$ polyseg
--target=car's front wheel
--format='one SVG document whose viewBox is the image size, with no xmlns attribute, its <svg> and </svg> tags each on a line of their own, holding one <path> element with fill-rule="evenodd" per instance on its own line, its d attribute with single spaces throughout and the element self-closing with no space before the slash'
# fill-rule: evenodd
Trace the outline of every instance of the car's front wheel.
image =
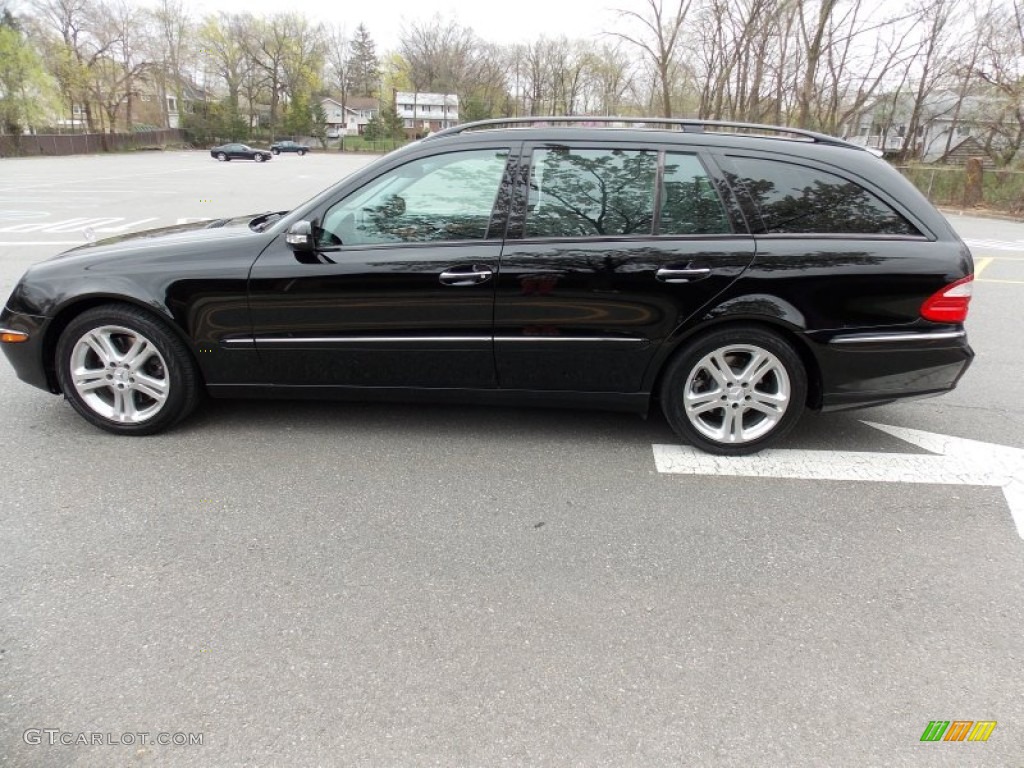
<svg viewBox="0 0 1024 768">
<path fill-rule="evenodd" d="M 780 439 L 793 428 L 805 407 L 807 392 L 807 375 L 800 357 L 789 342 L 773 332 L 755 327 L 737 326 L 715 331 L 692 342 L 679 352 L 667 371 L 661 389 L 662 408 L 670 424 L 681 438 L 708 452 L 724 455 L 740 455 L 753 453 Z"/>
<path fill-rule="evenodd" d="M 260 154 L 256 154 L 253 159 L 257 162 L 263 162 L 265 159 L 264 155 Z"/>
<path fill-rule="evenodd" d="M 197 369 L 184 343 L 162 322 L 145 311 L 126 305 L 107 305 L 85 311 L 67 326 L 58 341 L 56 353 L 56 370 L 61 389 L 75 410 L 92 424 L 113 433 L 129 435 L 149 435 L 165 429 L 191 413 L 198 401 L 200 387 Z"/>
<path fill-rule="evenodd" d="M 300 157 L 302 156 L 306 153 L 305 150 L 300 150 L 299 149 L 298 154 Z"/>
<path fill-rule="evenodd" d="M 229 159 L 228 158 L 226 154 L 227 153 L 221 152 L 216 155 L 217 160 L 223 162 L 227 161 Z"/>
<path fill-rule="evenodd" d="M 275 148 L 276 149 L 272 149 L 272 153 L 277 156 L 280 152 L 280 150 Z"/>
</svg>

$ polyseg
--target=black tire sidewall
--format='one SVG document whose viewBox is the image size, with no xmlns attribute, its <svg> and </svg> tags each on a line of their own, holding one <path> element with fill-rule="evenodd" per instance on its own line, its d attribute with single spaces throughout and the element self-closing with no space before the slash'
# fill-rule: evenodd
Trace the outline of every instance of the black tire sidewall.
<svg viewBox="0 0 1024 768">
<path fill-rule="evenodd" d="M 142 310 L 127 306 L 111 305 L 87 310 L 70 322 L 61 335 L 57 343 L 55 363 L 58 381 L 66 399 L 81 416 L 93 425 L 112 433 L 122 435 L 149 435 L 165 430 L 183 418 L 194 409 L 198 398 L 199 387 L 196 367 L 183 342 L 163 323 Z M 169 394 L 164 406 L 153 418 L 138 424 L 126 424 L 110 420 L 93 411 L 80 396 L 73 384 L 70 371 L 71 355 L 74 345 L 87 331 L 106 325 L 123 326 L 139 333 L 155 345 L 165 362 L 169 384 Z"/>
<path fill-rule="evenodd" d="M 758 327 L 736 326 L 712 332 L 690 342 L 678 351 L 663 377 L 660 395 L 662 409 L 670 425 L 679 436 L 690 444 L 706 452 L 721 455 L 744 455 L 756 452 L 784 438 L 798 422 L 805 408 L 807 396 L 807 374 L 803 362 L 791 343 L 778 334 Z M 693 426 L 685 413 L 682 396 L 687 378 L 695 365 L 711 351 L 731 344 L 745 344 L 759 347 L 775 355 L 784 365 L 790 380 L 791 395 L 789 407 L 779 423 L 767 434 L 755 440 L 737 445 L 713 441 L 702 434 Z"/>
</svg>

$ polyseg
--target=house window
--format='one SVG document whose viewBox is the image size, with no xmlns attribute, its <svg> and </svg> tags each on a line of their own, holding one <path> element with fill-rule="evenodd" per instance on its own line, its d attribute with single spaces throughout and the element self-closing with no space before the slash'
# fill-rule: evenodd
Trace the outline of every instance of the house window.
<svg viewBox="0 0 1024 768">
<path fill-rule="evenodd" d="M 167 105 L 168 111 L 172 112 L 176 112 L 177 110 L 176 98 L 170 95 L 167 99 Z"/>
</svg>

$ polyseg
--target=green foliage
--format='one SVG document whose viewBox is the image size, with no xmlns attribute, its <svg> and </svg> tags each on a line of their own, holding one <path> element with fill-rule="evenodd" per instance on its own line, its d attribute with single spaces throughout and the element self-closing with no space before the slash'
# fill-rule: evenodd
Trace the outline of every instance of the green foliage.
<svg viewBox="0 0 1024 768">
<path fill-rule="evenodd" d="M 487 100 L 476 94 L 471 94 L 460 106 L 460 113 L 459 117 L 462 122 L 468 122 L 495 117 L 495 111 L 491 103 Z"/>
<path fill-rule="evenodd" d="M 292 136 L 299 137 L 312 135 L 314 126 L 314 115 L 309 103 L 308 96 L 304 93 L 299 93 L 292 99 L 287 108 L 282 128 L 284 133 Z"/>
<path fill-rule="evenodd" d="M 227 101 L 219 103 L 197 103 L 195 112 L 185 114 L 182 121 L 182 126 L 186 132 L 191 143 L 199 145 L 217 144 L 226 141 L 246 141 L 250 139 L 250 131 L 245 117 Z"/>
<path fill-rule="evenodd" d="M 320 141 L 322 147 L 326 148 L 327 144 L 327 132 L 328 120 L 326 111 L 321 103 L 317 102 L 312 109 L 312 125 L 310 135 Z"/>
<path fill-rule="evenodd" d="M 382 140 L 385 135 L 384 125 L 379 113 L 373 115 L 367 123 L 364 129 L 363 138 L 369 142 L 376 142 Z"/>
<path fill-rule="evenodd" d="M 0 132 L 17 134 L 37 123 L 44 117 L 44 106 L 51 98 L 51 83 L 36 52 L 18 28 L 16 21 L 5 12 L 0 29 Z"/>
<path fill-rule="evenodd" d="M 380 110 L 379 114 L 382 132 L 381 137 L 394 140 L 405 138 L 404 121 L 398 116 L 393 104 L 387 104 Z"/>
</svg>

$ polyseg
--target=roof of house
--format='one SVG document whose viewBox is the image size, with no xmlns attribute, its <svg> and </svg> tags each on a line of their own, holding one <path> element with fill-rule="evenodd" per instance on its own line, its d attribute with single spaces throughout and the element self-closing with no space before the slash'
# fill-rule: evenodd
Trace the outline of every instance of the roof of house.
<svg viewBox="0 0 1024 768">
<path fill-rule="evenodd" d="M 401 103 L 410 104 L 414 103 L 420 105 L 442 105 L 457 107 L 459 102 L 458 96 L 453 93 L 443 94 L 439 93 L 419 92 L 409 92 L 397 91 L 395 95 L 396 102 Z"/>
</svg>

